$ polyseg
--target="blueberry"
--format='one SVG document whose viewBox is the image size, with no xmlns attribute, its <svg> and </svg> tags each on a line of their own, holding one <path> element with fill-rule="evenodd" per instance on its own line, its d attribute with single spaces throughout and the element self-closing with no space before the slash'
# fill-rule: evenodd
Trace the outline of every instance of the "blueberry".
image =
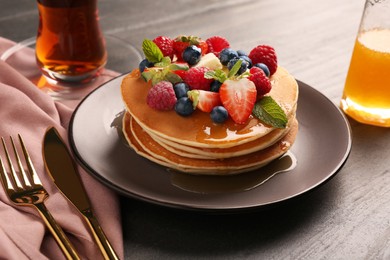
<svg viewBox="0 0 390 260">
<path fill-rule="evenodd" d="M 210 91 L 215 92 L 219 92 L 219 90 L 222 84 L 220 81 L 216 80 L 212 81 L 212 82 L 210 86 Z"/>
<path fill-rule="evenodd" d="M 240 56 L 238 57 L 246 61 L 248 65 L 248 68 L 251 68 L 252 66 L 252 61 L 248 56 L 242 55 L 244 56 Z"/>
<path fill-rule="evenodd" d="M 183 51 L 182 56 L 183 60 L 187 62 L 190 65 L 194 65 L 198 63 L 200 61 L 201 57 L 201 49 L 194 45 L 190 45 Z"/>
<path fill-rule="evenodd" d="M 220 52 L 219 57 L 220 60 L 223 65 L 227 65 L 230 60 L 234 58 L 238 58 L 238 52 L 230 48 L 225 48 Z"/>
<path fill-rule="evenodd" d="M 258 67 L 263 70 L 267 77 L 271 76 L 270 75 L 270 72 L 268 66 L 263 63 L 258 63 L 254 65 L 254 66 Z"/>
<path fill-rule="evenodd" d="M 151 62 L 146 59 L 145 59 L 141 61 L 139 65 L 139 69 L 141 73 L 147 68 L 153 67 L 154 65 L 155 64 Z"/>
<path fill-rule="evenodd" d="M 187 92 L 189 91 L 189 87 L 186 83 L 182 82 L 175 84 L 173 88 L 174 88 L 175 95 L 177 99 L 184 97 L 187 97 Z"/>
<path fill-rule="evenodd" d="M 243 73 L 247 70 L 248 66 L 248 62 L 246 61 L 242 58 L 234 58 L 232 59 L 231 59 L 227 65 L 228 69 L 231 70 L 238 60 L 241 60 L 242 61 L 241 66 L 237 73 L 239 75 Z"/>
<path fill-rule="evenodd" d="M 210 114 L 211 120 L 216 123 L 222 123 L 226 121 L 228 117 L 228 113 L 224 106 L 217 106 L 213 108 Z"/>
<path fill-rule="evenodd" d="M 246 52 L 242 50 L 237 50 L 238 56 L 248 56 Z"/>
<path fill-rule="evenodd" d="M 175 109 L 176 113 L 182 116 L 187 116 L 191 115 L 194 111 L 194 109 L 192 101 L 187 97 L 183 97 L 179 99 L 178 99 L 175 105 Z"/>
</svg>

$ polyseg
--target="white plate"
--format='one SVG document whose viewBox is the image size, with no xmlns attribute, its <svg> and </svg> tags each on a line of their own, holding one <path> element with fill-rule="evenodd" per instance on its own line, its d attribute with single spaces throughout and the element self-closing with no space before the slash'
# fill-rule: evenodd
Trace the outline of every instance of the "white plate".
<svg viewBox="0 0 390 260">
<path fill-rule="evenodd" d="M 124 106 L 120 93 L 120 86 L 123 75 L 105 84 L 94 91 L 83 100 L 75 111 L 69 127 L 69 137 L 72 149 L 83 166 L 95 177 L 108 186 L 122 194 L 157 204 L 178 208 L 214 211 L 249 209 L 269 205 L 288 200 L 313 189 L 324 183 L 337 173 L 346 161 L 350 152 L 352 140 L 349 124 L 344 115 L 329 99 L 313 88 L 299 81 L 299 97 L 297 115 L 299 123 L 299 130 L 297 138 L 291 150 L 297 159 L 297 164 L 295 168 L 287 172 L 278 174 L 256 188 L 246 189 L 238 188 L 234 191 L 227 190 L 218 192 L 195 192 L 178 187 L 174 173 L 141 157 L 128 147 L 121 133 L 121 117 L 124 111 Z M 262 175 L 262 168 L 252 174 L 257 175 Z"/>
</svg>

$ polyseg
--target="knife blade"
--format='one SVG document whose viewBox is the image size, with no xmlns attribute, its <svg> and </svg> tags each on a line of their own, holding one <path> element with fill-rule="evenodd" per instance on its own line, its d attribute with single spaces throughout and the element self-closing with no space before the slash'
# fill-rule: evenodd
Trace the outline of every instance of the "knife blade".
<svg viewBox="0 0 390 260">
<path fill-rule="evenodd" d="M 90 201 L 87 195 L 79 174 L 68 149 L 57 131 L 55 127 L 49 127 L 46 132 L 43 143 L 43 156 L 46 169 L 56 185 L 61 192 L 80 212 L 87 223 L 96 242 L 105 259 L 119 259 L 112 246 L 106 236 L 93 212 Z"/>
</svg>

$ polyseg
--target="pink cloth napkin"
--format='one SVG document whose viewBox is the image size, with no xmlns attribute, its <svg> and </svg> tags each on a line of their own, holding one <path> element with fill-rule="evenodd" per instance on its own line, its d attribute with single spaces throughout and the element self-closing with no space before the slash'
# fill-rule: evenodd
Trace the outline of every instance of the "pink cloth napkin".
<svg viewBox="0 0 390 260">
<path fill-rule="evenodd" d="M 63 139 L 67 141 L 67 128 L 73 109 L 61 103 L 53 101 L 51 97 L 37 88 L 27 77 L 36 72 L 34 53 L 33 49 L 25 49 L 4 62 L 0 60 L 0 136 L 4 136 L 8 143 L 10 135 L 14 136 L 20 133 L 23 137 L 37 172 L 50 196 L 46 202 L 46 206 L 70 239 L 83 259 L 102 259 L 101 254 L 80 214 L 76 210 L 62 195 L 56 188 L 54 184 L 45 171 L 42 155 L 42 142 L 45 131 L 50 126 L 55 126 L 59 131 Z M 36 210 L 28 207 L 15 206 L 7 197 L 2 187 L 0 187 L 0 259 L 64 259 L 64 256 Z M 116 194 L 100 183 L 79 167 L 79 171 L 97 217 L 103 229 L 119 256 L 123 260 L 123 245 L 119 204 Z M 15 44 L 10 41 L 0 37 L 0 55 Z M 118 74 L 107 70 L 94 84 L 99 85 Z M 0 147 L 0 154 L 4 160 L 4 152 Z"/>
</svg>

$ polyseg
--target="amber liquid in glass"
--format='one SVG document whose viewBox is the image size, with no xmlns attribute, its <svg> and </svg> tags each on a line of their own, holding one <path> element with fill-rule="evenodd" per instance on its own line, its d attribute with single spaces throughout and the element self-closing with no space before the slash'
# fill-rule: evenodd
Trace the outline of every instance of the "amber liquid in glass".
<svg viewBox="0 0 390 260">
<path fill-rule="evenodd" d="M 357 38 L 352 56 L 351 62 L 346 81 L 343 96 L 341 102 L 341 108 L 351 117 L 360 122 L 380 126 L 390 127 L 390 30 L 386 29 L 376 29 L 363 32 Z"/>
<path fill-rule="evenodd" d="M 97 5 L 96 0 L 64 0 L 60 1 L 46 0 L 38 0 L 39 20 L 39 25 L 36 43 L 36 54 L 37 62 L 45 76 L 55 80 L 71 82 L 86 82 L 98 75 L 99 71 L 104 67 L 107 59 L 107 54 L 104 39 L 99 27 Z"/>
</svg>

